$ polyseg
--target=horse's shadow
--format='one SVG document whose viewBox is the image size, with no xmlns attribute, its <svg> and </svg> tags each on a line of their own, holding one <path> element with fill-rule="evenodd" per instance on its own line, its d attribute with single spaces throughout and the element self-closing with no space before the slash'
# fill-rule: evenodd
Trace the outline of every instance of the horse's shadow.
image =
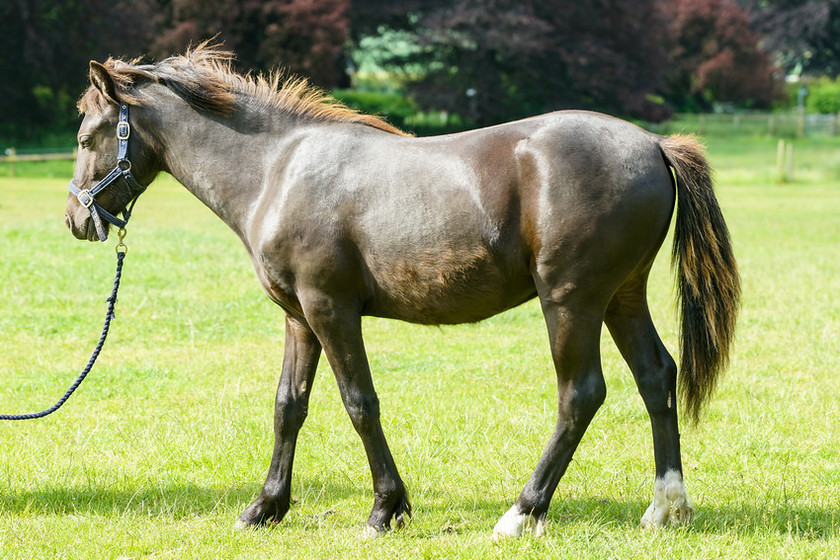
<svg viewBox="0 0 840 560">
<path fill-rule="evenodd" d="M 80 513 L 107 515 L 117 512 L 154 517 L 165 514 L 176 519 L 240 510 L 258 494 L 259 487 L 253 483 L 223 488 L 187 484 L 163 485 L 133 490 L 117 489 L 110 487 L 68 487 L 46 486 L 39 489 L 0 493 L 0 514 L 76 515 Z M 694 521 L 680 531 L 705 534 L 753 534 L 759 530 L 814 540 L 836 538 L 840 532 L 840 512 L 835 508 L 822 508 L 795 504 L 759 506 L 734 503 L 723 505 L 698 505 Z M 635 500 L 616 500 L 593 497 L 569 499 L 557 495 L 549 511 L 548 522 L 560 527 L 582 521 L 604 526 L 636 529 L 648 503 Z M 454 520 L 438 529 L 415 536 L 431 536 L 441 533 L 456 533 L 488 528 L 511 504 L 501 500 L 475 500 L 474 496 L 449 496 L 444 500 L 430 492 L 425 503 L 416 503 L 415 515 L 433 515 Z M 368 502 L 369 490 L 363 485 L 345 485 L 311 481 L 302 485 L 306 501 L 323 500 L 326 507 L 331 500 L 348 498 Z M 359 518 L 363 519 L 366 512 L 359 511 Z M 295 518 L 294 505 L 289 517 Z M 465 523 L 458 520 L 472 520 Z"/>
</svg>

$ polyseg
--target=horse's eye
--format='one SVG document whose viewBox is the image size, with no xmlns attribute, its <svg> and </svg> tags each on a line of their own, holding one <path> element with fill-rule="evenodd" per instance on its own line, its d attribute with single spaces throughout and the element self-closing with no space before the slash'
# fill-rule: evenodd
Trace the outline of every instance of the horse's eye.
<svg viewBox="0 0 840 560">
<path fill-rule="evenodd" d="M 89 148 L 92 144 L 92 138 L 89 136 L 84 136 L 79 139 L 79 143 L 82 148 Z"/>
</svg>

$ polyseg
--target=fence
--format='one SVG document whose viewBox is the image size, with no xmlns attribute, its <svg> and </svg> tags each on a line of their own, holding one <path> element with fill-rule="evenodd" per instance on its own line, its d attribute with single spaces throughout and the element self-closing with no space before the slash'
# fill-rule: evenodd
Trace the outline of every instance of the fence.
<svg viewBox="0 0 840 560">
<path fill-rule="evenodd" d="M 792 113 L 744 113 L 722 114 L 678 114 L 670 121 L 659 126 L 669 132 L 683 130 L 696 132 L 702 135 L 744 135 L 792 138 L 815 137 L 830 137 L 840 135 L 840 114 L 807 114 L 802 111 Z"/>
<path fill-rule="evenodd" d="M 60 160 L 75 160 L 77 155 L 77 150 L 67 152 L 53 153 L 29 153 L 19 154 L 15 148 L 9 148 L 5 150 L 5 155 L 0 155 L 0 163 L 5 163 L 9 164 L 10 176 L 15 178 L 16 172 L 16 163 L 21 162 L 36 162 Z"/>
</svg>

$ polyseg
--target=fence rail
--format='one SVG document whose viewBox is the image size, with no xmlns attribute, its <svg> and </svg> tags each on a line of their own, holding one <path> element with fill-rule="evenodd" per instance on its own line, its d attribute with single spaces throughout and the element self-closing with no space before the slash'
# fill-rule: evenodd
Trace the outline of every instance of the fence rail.
<svg viewBox="0 0 840 560">
<path fill-rule="evenodd" d="M 64 160 L 75 160 L 77 156 L 77 150 L 65 152 L 49 153 L 29 153 L 19 154 L 15 148 L 7 148 L 4 154 L 0 154 L 0 164 L 8 164 L 11 178 L 16 176 L 16 163 L 25 162 L 38 162 Z"/>
<path fill-rule="evenodd" d="M 807 114 L 803 112 L 793 113 L 743 113 L 721 114 L 678 114 L 670 121 L 661 125 L 669 130 L 688 129 L 703 135 L 725 134 L 734 135 L 750 135 L 793 138 L 814 137 L 830 137 L 840 135 L 840 114 Z"/>
<path fill-rule="evenodd" d="M 71 160 L 75 159 L 77 154 L 75 150 L 69 152 L 51 153 L 36 153 L 18 154 L 14 148 L 10 148 L 5 151 L 5 154 L 0 155 L 0 163 L 31 161 Z"/>
</svg>

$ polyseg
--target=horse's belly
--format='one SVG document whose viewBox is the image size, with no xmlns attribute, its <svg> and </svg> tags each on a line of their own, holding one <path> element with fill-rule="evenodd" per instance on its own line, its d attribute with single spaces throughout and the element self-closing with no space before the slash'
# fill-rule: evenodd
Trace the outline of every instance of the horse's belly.
<svg viewBox="0 0 840 560">
<path fill-rule="evenodd" d="M 422 251 L 381 263 L 375 259 L 367 263 L 371 276 L 371 293 L 364 309 L 364 314 L 397 319 L 422 324 L 453 324 L 480 321 L 523 303 L 535 295 L 534 285 L 526 266 L 519 267 L 501 266 L 483 247 L 471 250 L 445 251 Z"/>
</svg>

